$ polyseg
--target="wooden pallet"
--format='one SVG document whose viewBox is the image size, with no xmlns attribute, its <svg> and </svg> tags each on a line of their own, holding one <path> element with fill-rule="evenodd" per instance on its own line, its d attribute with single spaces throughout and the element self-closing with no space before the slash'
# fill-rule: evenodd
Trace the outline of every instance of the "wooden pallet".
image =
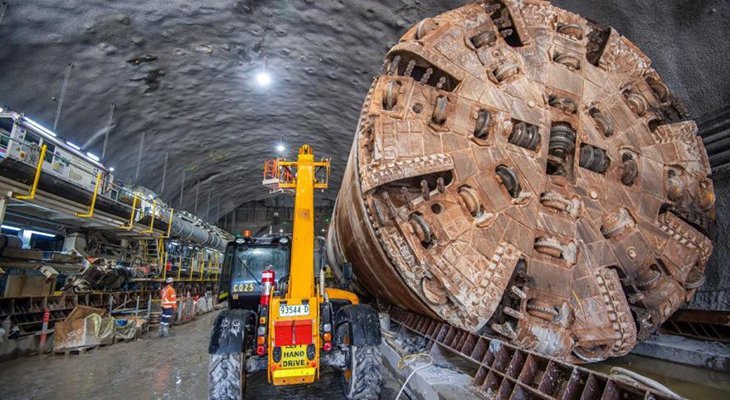
<svg viewBox="0 0 730 400">
<path fill-rule="evenodd" d="M 83 354 L 98 348 L 101 345 L 96 345 L 92 346 L 87 346 L 72 348 L 68 348 L 56 350 L 53 351 L 53 354 L 66 357 L 72 354 L 78 355 L 79 354 Z"/>
</svg>

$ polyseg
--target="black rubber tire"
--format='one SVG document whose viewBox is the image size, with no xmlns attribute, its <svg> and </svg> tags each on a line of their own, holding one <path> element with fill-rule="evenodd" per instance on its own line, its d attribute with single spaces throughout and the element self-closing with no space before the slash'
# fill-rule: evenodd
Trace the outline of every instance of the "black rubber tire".
<svg viewBox="0 0 730 400">
<path fill-rule="evenodd" d="M 242 400 L 245 394 L 246 376 L 243 368 L 245 359 L 241 353 L 232 353 L 228 354 L 213 354 L 209 355 L 208 385 L 208 400 Z"/>
<path fill-rule="evenodd" d="M 343 377 L 344 387 L 346 397 L 350 400 L 378 400 L 381 388 L 382 374 L 380 369 L 381 361 L 381 356 L 378 346 L 372 345 L 360 347 L 351 346 L 352 353 L 350 370 L 351 375 L 349 380 Z"/>
</svg>

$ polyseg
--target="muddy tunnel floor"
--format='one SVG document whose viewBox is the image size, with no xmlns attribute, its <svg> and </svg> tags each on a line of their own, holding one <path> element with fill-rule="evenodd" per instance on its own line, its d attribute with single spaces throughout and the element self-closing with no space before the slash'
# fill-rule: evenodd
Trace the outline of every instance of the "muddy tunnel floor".
<svg viewBox="0 0 730 400">
<path fill-rule="evenodd" d="M 207 399 L 207 349 L 210 331 L 217 312 L 211 312 L 187 324 L 173 327 L 169 338 L 164 339 L 158 338 L 150 332 L 150 338 L 98 348 L 84 354 L 65 357 L 58 355 L 21 358 L 0 364 L 0 398 L 5 400 L 19 399 Z M 289 399 L 298 400 L 321 399 L 334 400 L 345 399 L 340 383 L 340 374 L 335 370 L 323 369 L 320 380 L 313 385 L 284 388 L 276 388 L 267 384 L 265 373 L 254 373 L 249 379 L 246 399 Z M 380 399 L 393 399 L 400 387 L 393 376 L 383 367 L 384 379 Z"/>
</svg>

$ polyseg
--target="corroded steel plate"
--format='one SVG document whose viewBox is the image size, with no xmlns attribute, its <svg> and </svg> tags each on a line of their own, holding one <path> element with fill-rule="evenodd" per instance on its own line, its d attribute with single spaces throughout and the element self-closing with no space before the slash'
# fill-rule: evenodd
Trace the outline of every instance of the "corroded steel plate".
<svg viewBox="0 0 730 400">
<path fill-rule="evenodd" d="M 387 54 L 382 74 L 376 78 L 366 99 L 329 234 L 329 258 L 336 270 L 348 261 L 353 265 L 358 285 L 381 301 L 441 319 L 460 328 L 480 333 L 498 334 L 517 345 L 571 361 L 591 361 L 624 354 L 671 315 L 701 285 L 712 246 L 709 238 L 714 218 L 714 194 L 706 152 L 683 106 L 673 97 L 644 54 L 634 44 L 614 31 L 544 2 L 524 0 L 471 4 L 423 21 L 409 30 Z"/>
</svg>

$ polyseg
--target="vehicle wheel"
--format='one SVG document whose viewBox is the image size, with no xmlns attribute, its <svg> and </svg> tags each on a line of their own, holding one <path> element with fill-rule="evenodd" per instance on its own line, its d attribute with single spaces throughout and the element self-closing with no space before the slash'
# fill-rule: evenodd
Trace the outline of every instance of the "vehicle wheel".
<svg viewBox="0 0 730 400">
<path fill-rule="evenodd" d="M 227 354 L 211 354 L 209 357 L 209 364 L 208 383 L 209 389 L 208 400 L 242 400 L 245 393 L 246 377 L 244 366 L 245 357 L 240 353 L 231 353 Z"/>
<path fill-rule="evenodd" d="M 378 400 L 381 387 L 382 375 L 380 369 L 380 352 L 377 346 L 372 345 L 360 347 L 351 346 L 352 355 L 350 368 L 343 373 L 345 394 L 349 400 Z"/>
</svg>

